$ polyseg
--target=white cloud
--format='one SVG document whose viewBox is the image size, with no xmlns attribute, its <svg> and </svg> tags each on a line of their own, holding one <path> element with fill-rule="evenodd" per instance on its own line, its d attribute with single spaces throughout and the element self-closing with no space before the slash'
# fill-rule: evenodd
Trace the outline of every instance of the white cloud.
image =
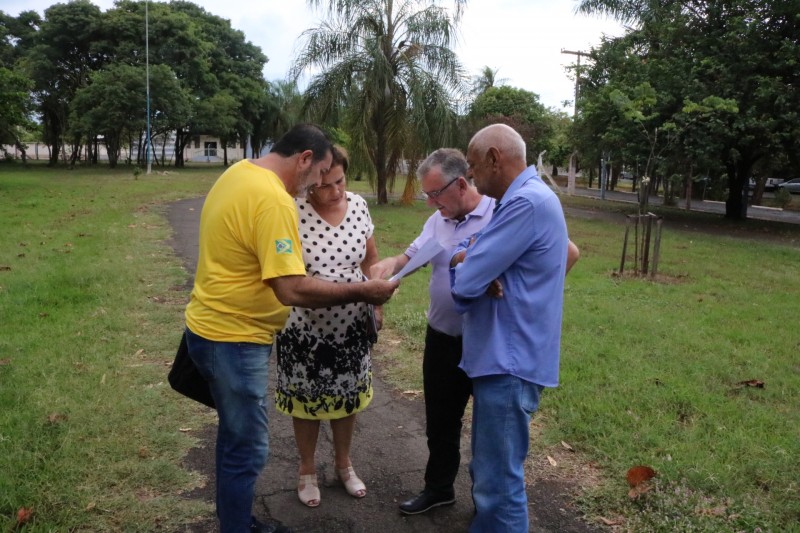
<svg viewBox="0 0 800 533">
<path fill-rule="evenodd" d="M 576 56 L 561 54 L 562 49 L 588 51 L 591 46 L 599 44 L 602 34 L 621 35 L 623 31 L 620 25 L 610 20 L 573 14 L 576 2 L 565 0 L 473 0 L 468 3 L 461 25 L 459 43 L 455 48 L 469 75 L 475 75 L 485 66 L 499 70 L 498 77 L 507 79 L 507 84 L 537 93 L 546 106 L 562 109 L 560 102 L 574 98 L 574 82 L 570 80 L 564 67 L 575 62 Z M 247 40 L 260 47 L 270 59 L 264 71 L 268 80 L 285 78 L 295 52 L 299 37 L 303 30 L 315 26 L 319 20 L 319 14 L 311 12 L 303 0 L 272 0 L 242 4 L 225 0 L 193 0 L 211 13 L 231 20 L 232 27 L 243 32 Z M 50 0 L 3 0 L 2 11 L 15 16 L 21 11 L 33 9 L 41 12 L 54 2 Z M 113 0 L 92 0 L 103 10 L 113 7 Z"/>
</svg>

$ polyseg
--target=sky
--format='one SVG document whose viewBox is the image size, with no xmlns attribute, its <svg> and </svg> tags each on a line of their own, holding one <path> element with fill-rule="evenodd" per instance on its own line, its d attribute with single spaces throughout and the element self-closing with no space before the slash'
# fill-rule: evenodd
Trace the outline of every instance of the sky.
<svg viewBox="0 0 800 533">
<path fill-rule="evenodd" d="M 578 15 L 574 13 L 577 0 L 469 0 L 463 17 L 455 50 L 468 75 L 476 76 L 486 65 L 496 71 L 505 84 L 537 93 L 543 105 L 572 114 L 573 106 L 564 107 L 561 102 L 574 99 L 574 84 L 564 67 L 576 63 L 576 55 L 561 54 L 561 50 L 586 51 L 600 43 L 603 35 L 620 36 L 625 32 L 619 23 L 603 17 Z M 228 0 L 192 0 L 207 11 L 230 21 L 233 28 L 243 32 L 247 40 L 258 46 L 270 58 L 263 72 L 268 80 L 284 79 L 297 50 L 301 33 L 318 24 L 322 13 L 309 10 L 306 0 L 266 0 L 239 2 Z M 41 13 L 56 1 L 50 0 L 0 0 L 0 10 L 15 17 L 23 10 L 35 10 Z M 113 7 L 113 0 L 91 0 L 104 11 Z M 444 5 L 453 5 L 445 0 Z"/>
</svg>

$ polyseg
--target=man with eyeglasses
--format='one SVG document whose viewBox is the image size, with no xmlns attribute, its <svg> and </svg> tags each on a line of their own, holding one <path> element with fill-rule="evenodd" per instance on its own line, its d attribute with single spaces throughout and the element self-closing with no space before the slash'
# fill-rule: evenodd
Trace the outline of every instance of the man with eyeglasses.
<svg viewBox="0 0 800 533">
<path fill-rule="evenodd" d="M 427 204 L 438 209 L 426 222 L 421 232 L 404 253 L 378 262 L 371 269 L 372 279 L 385 278 L 400 271 L 426 242 L 433 238 L 445 249 L 431 260 L 432 272 L 429 287 L 430 303 L 427 313 L 428 322 L 423 359 L 423 382 L 426 413 L 426 431 L 429 456 L 425 473 L 425 489 L 415 497 L 401 504 L 400 511 L 405 514 L 419 514 L 438 506 L 451 505 L 455 502 L 454 484 L 460 464 L 460 442 L 463 414 L 471 393 L 471 381 L 459 367 L 462 350 L 461 330 L 462 319 L 455 311 L 449 284 L 449 261 L 452 250 L 459 242 L 482 229 L 490 221 L 495 203 L 493 199 L 482 195 L 467 180 L 467 163 L 463 154 L 457 149 L 443 148 L 432 152 L 422 163 L 417 172 Z"/>
<path fill-rule="evenodd" d="M 426 414 L 426 431 L 429 456 L 426 467 L 424 490 L 414 497 L 400 504 L 401 513 L 410 515 L 423 513 L 433 508 L 455 504 L 454 484 L 460 464 L 460 441 L 463 415 L 472 391 L 471 380 L 459 366 L 462 358 L 462 316 L 456 312 L 450 289 L 450 258 L 455 247 L 462 241 L 481 231 L 491 220 L 495 207 L 495 200 L 480 193 L 467 179 L 468 166 L 464 155 L 457 149 L 443 148 L 432 152 L 419 167 L 417 173 L 426 202 L 438 210 L 426 222 L 421 233 L 403 254 L 385 259 L 375 264 L 371 269 L 372 279 L 384 278 L 399 272 L 427 241 L 434 238 L 445 249 L 431 260 L 432 270 L 429 288 L 430 301 L 423 359 L 423 385 Z M 577 247 L 569 240 L 568 269 L 576 262 L 580 254 Z M 492 295 L 500 297 L 503 290 L 496 284 Z"/>
</svg>

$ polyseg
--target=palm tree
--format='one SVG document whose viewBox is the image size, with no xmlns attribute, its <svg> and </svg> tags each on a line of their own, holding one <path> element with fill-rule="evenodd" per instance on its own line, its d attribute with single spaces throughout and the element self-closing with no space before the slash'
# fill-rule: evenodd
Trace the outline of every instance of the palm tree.
<svg viewBox="0 0 800 533">
<path fill-rule="evenodd" d="M 498 78 L 499 69 L 493 69 L 488 66 L 484 66 L 478 75 L 472 77 L 471 84 L 471 93 L 473 97 L 479 96 L 489 89 L 497 86 L 504 85 L 507 80 L 506 78 Z"/>
<path fill-rule="evenodd" d="M 650 17 L 653 12 L 658 10 L 659 6 L 658 1 L 648 0 L 581 0 L 576 9 L 577 13 L 589 15 L 601 15 L 610 17 L 622 23 L 638 23 L 644 19 Z"/>
<path fill-rule="evenodd" d="M 291 77 L 296 80 L 306 69 L 318 72 L 310 82 L 305 94 L 307 107 L 316 119 L 338 125 L 350 135 L 354 172 L 364 171 L 371 180 L 377 179 L 378 204 L 388 203 L 387 185 L 392 186 L 403 161 L 414 162 L 432 148 L 448 144 L 456 113 L 456 103 L 465 91 L 465 78 L 459 61 L 449 47 L 455 41 L 455 29 L 465 0 L 456 0 L 453 14 L 433 0 L 308 0 L 313 8 L 327 3 L 326 18 L 318 27 L 306 30 L 302 36 L 305 42 L 291 69 Z"/>
</svg>

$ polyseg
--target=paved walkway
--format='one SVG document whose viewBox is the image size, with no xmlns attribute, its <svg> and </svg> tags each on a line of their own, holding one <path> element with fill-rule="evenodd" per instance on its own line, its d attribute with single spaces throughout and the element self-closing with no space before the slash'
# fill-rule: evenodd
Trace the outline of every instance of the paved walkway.
<svg viewBox="0 0 800 533">
<path fill-rule="evenodd" d="M 353 466 L 367 486 L 368 495 L 360 501 L 350 497 L 334 476 L 332 440 L 329 424 L 323 423 L 317 453 L 318 474 L 321 486 L 321 505 L 314 509 L 305 507 L 296 497 L 297 455 L 290 418 L 270 409 L 270 456 L 268 464 L 257 483 L 254 514 L 261 518 L 272 516 L 292 527 L 296 533 L 410 533 L 445 533 L 466 531 L 473 512 L 468 471 L 469 437 L 467 427 L 462 442 L 462 463 L 455 490 L 457 501 L 454 506 L 436 509 L 426 514 L 408 517 L 399 513 L 397 505 L 421 490 L 427 453 L 424 422 L 424 407 L 421 399 L 409 399 L 382 382 L 380 360 L 387 355 L 387 343 L 379 341 L 374 358 L 374 398 L 370 406 L 358 415 L 352 453 Z M 600 531 L 582 522 L 569 498 L 570 486 L 564 482 L 544 481 L 528 486 L 531 532 L 589 533 Z M 167 215 L 173 230 L 172 244 L 179 256 L 183 258 L 188 272 L 194 274 L 197 257 L 197 228 L 203 198 L 178 201 L 169 206 Z M 186 467 L 197 470 L 210 477 L 207 486 L 191 495 L 213 502 L 214 443 L 216 427 L 204 428 L 198 435 L 203 445 L 191 451 L 186 459 Z M 198 533 L 216 531 L 215 519 L 207 520 L 186 530 Z M 271 382 L 275 375 L 273 358 L 271 368 Z"/>
</svg>

